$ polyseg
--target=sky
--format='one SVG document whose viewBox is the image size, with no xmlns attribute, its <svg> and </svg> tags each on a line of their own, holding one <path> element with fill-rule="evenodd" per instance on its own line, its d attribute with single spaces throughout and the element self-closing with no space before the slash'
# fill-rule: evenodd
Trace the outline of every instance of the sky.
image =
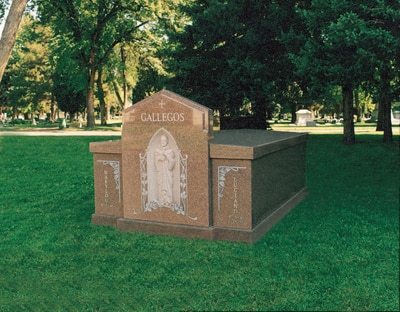
<svg viewBox="0 0 400 312">
<path fill-rule="evenodd" d="M 0 39 L 1 37 L 4 26 L 5 22 L 5 20 L 8 14 L 9 6 L 8 6 L 5 13 L 3 20 L 0 21 Z M 31 8 L 29 8 L 29 12 L 35 16 L 36 14 L 36 10 Z"/>
<path fill-rule="evenodd" d="M 5 15 L 3 19 L 2 21 L 1 19 L 0 26 L 0 37 L 1 39 L 1 35 L 3 30 L 6 17 L 8 13 L 8 7 L 5 13 Z"/>
<path fill-rule="evenodd" d="M 1 35 L 4 27 L 4 22 L 3 20 L 0 24 L 0 37 L 1 39 Z"/>
</svg>

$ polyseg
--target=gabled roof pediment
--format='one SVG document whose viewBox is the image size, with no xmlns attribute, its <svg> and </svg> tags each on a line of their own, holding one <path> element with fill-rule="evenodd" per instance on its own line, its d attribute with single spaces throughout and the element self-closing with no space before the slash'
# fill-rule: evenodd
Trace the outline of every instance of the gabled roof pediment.
<svg viewBox="0 0 400 312">
<path fill-rule="evenodd" d="M 162 103 L 162 100 L 169 100 L 178 104 L 194 110 L 196 110 L 207 114 L 210 110 L 209 108 L 189 99 L 188 99 L 173 92 L 164 89 L 134 104 L 130 107 L 124 110 L 123 113 L 128 113 L 135 110 L 135 109 L 144 105 L 149 104 L 154 102 L 158 102 Z"/>
</svg>

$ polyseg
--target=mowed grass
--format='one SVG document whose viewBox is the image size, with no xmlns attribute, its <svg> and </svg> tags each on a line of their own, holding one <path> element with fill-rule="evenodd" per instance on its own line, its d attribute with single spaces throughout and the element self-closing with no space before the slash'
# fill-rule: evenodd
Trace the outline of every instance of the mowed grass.
<svg viewBox="0 0 400 312">
<path fill-rule="evenodd" d="M 164 311 L 187 310 L 331 310 L 399 310 L 399 144 L 384 145 L 377 136 L 358 136 L 359 143 L 354 146 L 342 146 L 340 135 L 311 135 L 307 150 L 307 175 L 309 196 L 259 241 L 253 245 L 231 242 L 209 241 L 121 232 L 112 228 L 92 225 L 90 219 L 94 211 L 92 157 L 88 150 L 88 142 L 111 139 L 94 137 L 0 137 L 0 187 L 0 311 Z"/>
</svg>

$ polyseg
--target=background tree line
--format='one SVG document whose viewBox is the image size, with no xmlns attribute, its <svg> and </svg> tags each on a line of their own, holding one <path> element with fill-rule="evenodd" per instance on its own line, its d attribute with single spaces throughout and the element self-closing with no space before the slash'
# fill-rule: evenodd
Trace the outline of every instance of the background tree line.
<svg viewBox="0 0 400 312">
<path fill-rule="evenodd" d="M 85 113 L 88 128 L 95 126 L 95 107 L 100 115 L 102 124 L 106 124 L 111 106 L 117 110 L 123 109 L 136 100 L 166 87 L 212 108 L 218 112 L 221 120 L 234 120 L 245 116 L 251 120 L 252 126 L 265 129 L 266 123 L 278 109 L 282 112 L 290 112 L 294 119 L 297 108 L 308 107 L 342 116 L 344 120 L 344 143 L 355 143 L 353 115 L 362 118 L 369 102 L 377 103 L 379 108 L 378 130 L 384 130 L 384 141 L 392 142 L 391 109 L 394 102 L 399 101 L 400 43 L 400 3 L 396 0 L 368 0 L 360 2 L 345 0 L 268 1 L 246 0 L 177 0 L 159 1 L 143 0 L 138 1 L 118 0 L 38 0 L 33 2 L 31 10 L 25 14 L 11 58 L 0 85 L 0 106 L 13 108 L 14 112 L 49 112 L 51 121 L 55 119 L 56 108 L 69 112 L 71 117 L 77 113 Z M 5 0 L 0 0 L 0 19 L 4 14 Z"/>
</svg>

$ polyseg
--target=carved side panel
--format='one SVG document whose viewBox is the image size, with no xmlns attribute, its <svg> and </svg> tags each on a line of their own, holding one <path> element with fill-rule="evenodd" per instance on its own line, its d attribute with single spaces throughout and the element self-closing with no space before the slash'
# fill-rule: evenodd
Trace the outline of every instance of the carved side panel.
<svg viewBox="0 0 400 312">
<path fill-rule="evenodd" d="M 213 160 L 214 200 L 214 225 L 218 227 L 225 227 L 243 229 L 251 229 L 251 166 L 243 161 L 237 161 L 234 163 L 229 163 L 225 160 Z"/>
<path fill-rule="evenodd" d="M 95 155 L 95 191 L 96 213 L 101 214 L 120 216 L 122 212 L 122 192 L 120 159 L 107 159 L 108 157 L 101 158 L 104 155 Z"/>
</svg>

